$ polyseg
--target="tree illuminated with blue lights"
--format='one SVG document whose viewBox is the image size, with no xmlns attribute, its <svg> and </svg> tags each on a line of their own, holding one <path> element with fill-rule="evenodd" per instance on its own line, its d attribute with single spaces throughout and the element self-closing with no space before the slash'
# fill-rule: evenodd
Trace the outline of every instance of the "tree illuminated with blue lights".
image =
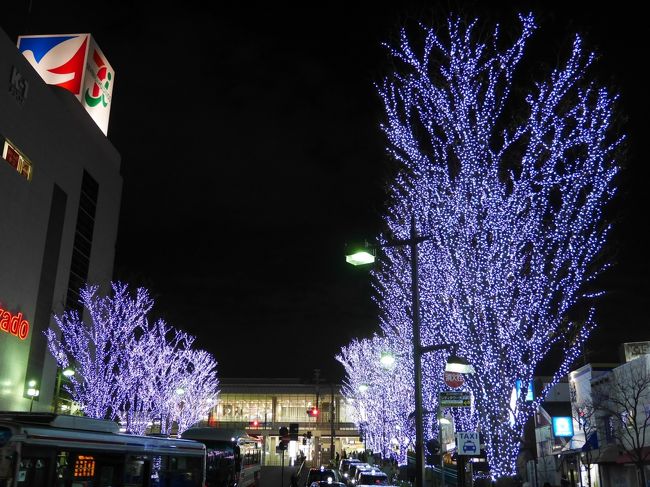
<svg viewBox="0 0 650 487">
<path fill-rule="evenodd" d="M 595 55 L 586 51 L 578 35 L 555 69 L 539 76 L 537 65 L 525 56 L 527 44 L 537 28 L 532 15 L 521 15 L 521 33 L 511 42 L 501 39 L 498 26 L 490 36 L 480 38 L 478 25 L 451 18 L 444 33 L 425 27 L 417 43 L 412 43 L 404 29 L 396 45 L 388 46 L 396 68 L 378 87 L 387 115 L 382 128 L 387 137 L 389 151 L 398 168 L 390 186 L 390 200 L 384 219 L 387 230 L 381 241 L 409 238 L 410 218 L 414 215 L 418 234 L 429 238 L 419 245 L 422 344 L 457 343 L 458 354 L 468 359 L 478 373 L 465 378 L 472 392 L 493 478 L 514 476 L 524 424 L 552 386 L 567 373 L 595 326 L 593 300 L 599 293 L 593 280 L 607 267 L 601 255 L 610 228 L 602 212 L 615 193 L 618 149 L 623 138 L 613 134 L 615 96 L 589 78 Z M 377 303 L 381 311 L 382 333 L 412 337 L 409 251 L 408 247 L 383 247 L 379 268 L 374 272 Z M 526 403 L 524 394 L 513 396 L 515 383 L 529 384 L 543 359 L 555 352 L 558 358 L 553 378 L 538 397 Z M 441 378 L 435 378 L 428 359 L 423 361 L 424 387 L 440 388 Z M 444 362 L 441 352 L 435 362 Z"/>
<path fill-rule="evenodd" d="M 206 416 L 216 401 L 218 391 L 217 362 L 209 352 L 193 349 L 194 337 L 168 325 L 162 320 L 150 322 L 149 318 L 154 302 L 146 288 L 139 288 L 132 294 L 125 283 L 111 283 L 111 294 L 101 296 L 98 286 L 85 285 L 80 291 L 80 303 L 86 312 L 87 320 L 78 311 L 70 310 L 54 317 L 58 330 L 50 328 L 46 333 L 49 350 L 61 368 L 73 367 L 76 372 L 63 387 L 86 416 L 102 419 L 118 420 L 129 433 L 140 434 L 151 431 L 168 434 L 174 429 L 179 434 Z"/>
</svg>

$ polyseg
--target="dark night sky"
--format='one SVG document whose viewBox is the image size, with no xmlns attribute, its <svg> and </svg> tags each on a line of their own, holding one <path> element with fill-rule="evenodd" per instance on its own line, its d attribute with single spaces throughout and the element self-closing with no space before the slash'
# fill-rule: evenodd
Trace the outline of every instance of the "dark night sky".
<svg viewBox="0 0 650 487">
<path fill-rule="evenodd" d="M 260 7 L 239 5 L 244 2 L 219 2 L 217 7 L 198 6 L 199 2 L 176 2 L 183 7 L 146 7 L 134 1 L 112 5 L 101 2 L 48 2 L 33 0 L 30 18 L 26 18 L 27 1 L 3 9 L 0 25 L 14 41 L 19 33 L 45 34 L 91 32 L 116 71 L 109 137 L 122 156 L 123 194 L 116 260 L 116 277 L 149 288 L 157 299 L 153 314 L 197 336 L 196 346 L 212 351 L 218 361 L 220 377 L 310 377 L 316 367 L 330 380 L 340 380 L 344 371 L 332 357 L 355 336 L 369 335 L 377 325 L 367 272 L 344 264 L 344 242 L 378 234 L 388 166 L 380 131 L 381 105 L 373 87 L 390 66 L 381 42 L 393 38 L 402 24 L 414 19 L 441 21 L 450 9 L 515 26 L 515 12 L 533 10 L 541 27 L 536 35 L 547 54 L 555 55 L 577 30 L 602 56 L 594 73 L 619 91 L 630 144 L 614 213 L 618 222 L 610 242 L 615 264 L 602 281 L 608 295 L 598 308 L 602 326 L 592 337 L 593 360 L 615 360 L 615 343 L 650 338 L 646 309 L 648 301 L 648 263 L 645 240 L 641 238 L 647 225 L 646 164 L 641 147 L 648 102 L 639 72 L 645 62 L 642 17 L 631 2 L 614 2 L 606 11 L 596 2 L 516 2 L 516 9 L 505 2 L 490 2 L 490 10 L 476 2 L 399 2 L 379 8 L 376 2 L 322 2 L 291 9 L 276 2 Z"/>
</svg>

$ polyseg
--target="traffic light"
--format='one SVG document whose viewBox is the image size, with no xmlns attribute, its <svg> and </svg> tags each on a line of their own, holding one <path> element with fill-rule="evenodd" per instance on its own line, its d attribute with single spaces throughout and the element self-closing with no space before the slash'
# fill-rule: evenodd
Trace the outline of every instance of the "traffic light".
<svg viewBox="0 0 650 487">
<path fill-rule="evenodd" d="M 285 426 L 283 426 L 279 428 L 278 450 L 285 450 L 288 448 L 288 444 L 290 440 L 289 433 L 289 429 Z"/>
<path fill-rule="evenodd" d="M 318 408 L 314 406 L 314 407 L 307 409 L 307 414 L 311 417 L 318 417 L 319 412 Z"/>
</svg>

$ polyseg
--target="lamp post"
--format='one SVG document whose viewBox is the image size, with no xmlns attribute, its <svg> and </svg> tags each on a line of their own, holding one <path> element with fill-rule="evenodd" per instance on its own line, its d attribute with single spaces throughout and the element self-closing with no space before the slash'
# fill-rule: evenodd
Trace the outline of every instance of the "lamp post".
<svg viewBox="0 0 650 487">
<path fill-rule="evenodd" d="M 413 371 L 415 386 L 415 452 L 416 468 L 415 487 L 424 487 L 424 468 L 425 464 L 424 451 L 423 413 L 422 398 L 422 374 L 421 359 L 423 354 L 431 351 L 456 348 L 451 344 L 444 344 L 421 347 L 420 320 L 418 261 L 418 244 L 430 239 L 430 236 L 418 236 L 414 214 L 412 215 L 410 225 L 410 234 L 408 239 L 399 240 L 383 245 L 385 247 L 393 247 L 406 245 L 410 246 L 411 263 L 412 324 L 414 367 Z M 375 259 L 374 253 L 368 252 L 370 246 L 366 245 L 366 251 L 357 251 L 346 256 L 346 261 L 354 265 L 361 265 L 373 263 Z M 464 373 L 474 372 L 465 360 L 453 355 L 454 362 L 448 361 L 446 370 Z M 463 370 L 458 369 L 463 366 Z"/>
<path fill-rule="evenodd" d="M 438 404 L 438 425 L 439 429 L 438 433 L 439 439 L 440 457 L 441 479 L 441 487 L 445 487 L 444 461 L 442 447 L 443 443 L 442 424 L 447 424 L 451 423 L 447 419 L 442 417 L 442 408 Z"/>
<path fill-rule="evenodd" d="M 26 394 L 31 397 L 30 398 L 30 407 L 29 411 L 31 414 L 33 407 L 34 398 L 39 396 L 40 394 L 40 390 L 36 388 L 37 384 L 35 380 L 30 380 L 28 383 L 28 388 Z"/>
<path fill-rule="evenodd" d="M 59 411 L 60 407 L 60 393 L 62 381 L 62 377 L 64 376 L 68 378 L 74 375 L 75 371 L 70 367 L 66 367 L 65 369 L 58 368 L 57 373 L 54 403 L 53 407 L 55 415 Z"/>
</svg>

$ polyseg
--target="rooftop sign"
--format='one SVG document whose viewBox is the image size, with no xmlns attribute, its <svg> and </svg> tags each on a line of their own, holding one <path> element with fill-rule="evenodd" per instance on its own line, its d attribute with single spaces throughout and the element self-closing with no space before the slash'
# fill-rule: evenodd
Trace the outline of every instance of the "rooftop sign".
<svg viewBox="0 0 650 487">
<path fill-rule="evenodd" d="M 64 88 L 73 93 L 103 132 L 107 134 L 114 79 L 114 71 L 90 34 L 29 35 L 18 37 L 18 48 L 46 83 Z"/>
</svg>

